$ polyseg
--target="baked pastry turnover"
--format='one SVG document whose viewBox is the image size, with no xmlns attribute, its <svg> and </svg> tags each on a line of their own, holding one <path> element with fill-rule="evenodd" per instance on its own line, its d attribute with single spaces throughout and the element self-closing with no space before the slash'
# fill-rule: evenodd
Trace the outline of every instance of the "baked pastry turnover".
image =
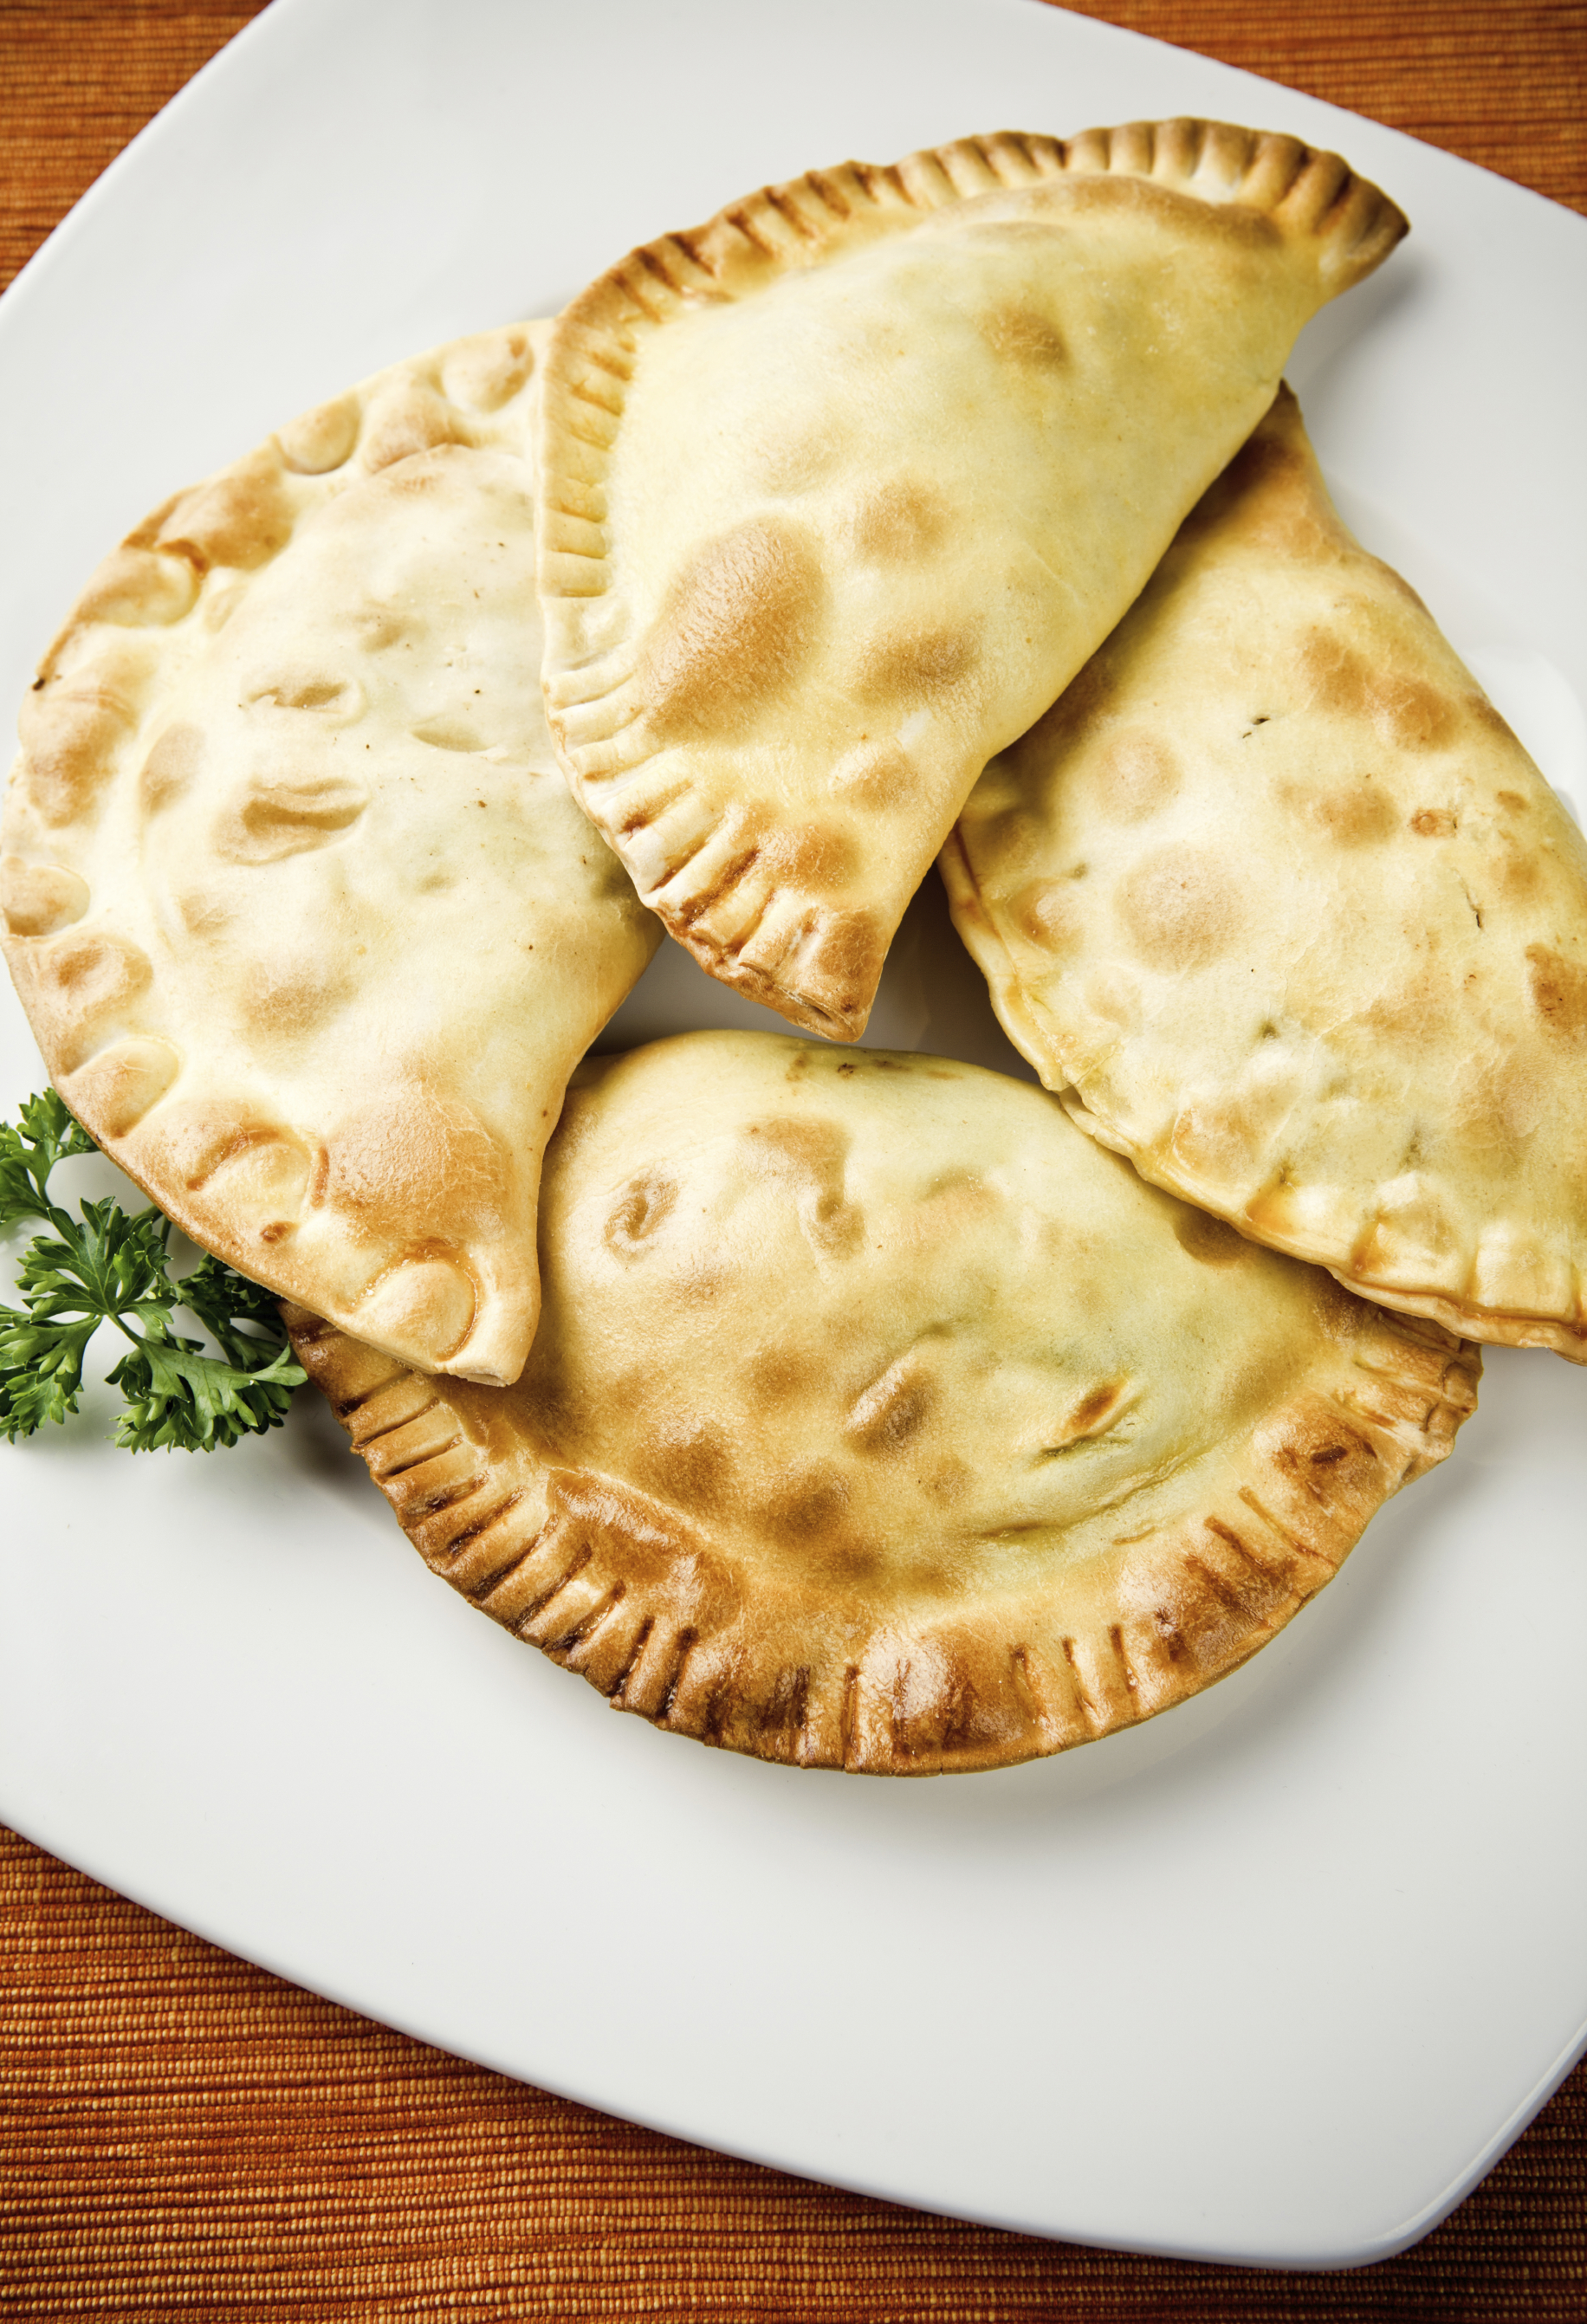
<svg viewBox="0 0 1587 2324">
<path fill-rule="evenodd" d="M 1186 523 L 1142 598 L 1047 717 L 985 771 L 941 861 L 953 911 L 1010 1036 L 1082 1127 L 1130 1157 L 1146 1176 L 1276 1248 L 1325 1265 L 1353 1289 L 1482 1341 L 1547 1347 L 1587 1362 L 1587 849 L 1564 808 L 1405 582 L 1358 545 L 1333 512 L 1288 391 Z"/>
<path fill-rule="evenodd" d="M 710 972 L 810 1028 L 847 1038 L 863 1030 L 892 930 L 984 763 L 1046 710 L 1142 587 L 1181 520 L 1268 408 L 1297 330 L 1325 300 L 1376 267 L 1406 229 L 1398 210 L 1338 159 L 1283 138 L 1193 120 L 1087 133 L 1069 142 L 1015 134 L 962 141 L 881 169 L 853 162 L 754 194 L 706 224 L 639 250 L 575 300 L 556 327 L 546 369 L 540 565 L 548 713 L 576 794 L 627 864 L 641 895 Z"/>
<path fill-rule="evenodd" d="M 535 1213 L 540 1160 L 571 1068 L 651 957 L 660 930 L 566 790 L 545 726 L 538 686 L 531 413 L 539 325 L 487 333 L 383 373 L 157 512 L 100 567 L 44 662 L 28 705 L 4 824 L 6 954 L 53 1081 L 104 1148 L 201 1243 L 274 1290 L 309 1302 L 406 1362 L 494 1381 L 516 1378 L 537 1317 Z"/>
<path fill-rule="evenodd" d="M 291 1336 L 427 1562 L 498 1620 L 660 1725 L 763 1757 L 884 1774 L 992 1767 L 1077 1744 L 1184 1699 L 1241 1663 L 1329 1579 L 1382 1501 L 1446 1453 L 1475 1397 L 1479 1352 L 1429 1322 L 1391 1315 L 1147 1185 L 1032 1086 L 947 1060 L 745 1034 L 696 1032 L 580 1067 L 547 1157 L 540 1210 L 543 1322 L 521 1380 L 505 1391 L 422 1378 L 297 1310 Z"/>
</svg>

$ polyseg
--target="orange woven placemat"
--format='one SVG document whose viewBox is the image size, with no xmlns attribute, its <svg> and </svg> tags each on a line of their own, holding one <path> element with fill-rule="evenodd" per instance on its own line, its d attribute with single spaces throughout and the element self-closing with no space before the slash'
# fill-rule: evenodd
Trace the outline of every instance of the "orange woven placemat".
<svg viewBox="0 0 1587 2324">
<path fill-rule="evenodd" d="M 436 2317 L 687 2319 L 687 2324 L 1002 2324 L 1003 2319 L 1362 2324 L 1386 2319 L 1587 2319 L 1587 2066 L 1578 2071 L 1460 2212 L 1414 2251 L 1373 2269 L 1333 2277 L 1269 2274 L 1088 2253 L 913 2214 L 688 2148 L 466 2065 L 306 1994 L 209 1947 L 0 1831 L 0 2315 L 7 2318 L 350 2319 Z M 1308 12 L 1263 0 L 1113 0 L 1085 11 L 1200 50 L 1405 128 L 1587 210 L 1587 0 L 1344 0 Z M 131 134 L 257 9 L 246 0 L 0 0 L 0 282 L 5 281 Z"/>
<path fill-rule="evenodd" d="M 1579 2073 L 1457 2214 L 1410 2254 L 1349 2275 L 1304 2276 L 1129 2258 L 957 2224 L 805 2182 L 667 2140 L 452 2059 L 254 1969 L 93 1884 L 14 1837 L 0 1837 L 0 1983 L 5 2098 L 0 2126 L 0 2317 L 302 2319 L 321 2324 L 389 2318 L 662 2319 L 712 2324 L 1001 2324 L 1063 2319 L 1066 2324 L 1258 2324 L 1510 2319 L 1576 2324 L 1587 2314 L 1587 2069 Z"/>
</svg>

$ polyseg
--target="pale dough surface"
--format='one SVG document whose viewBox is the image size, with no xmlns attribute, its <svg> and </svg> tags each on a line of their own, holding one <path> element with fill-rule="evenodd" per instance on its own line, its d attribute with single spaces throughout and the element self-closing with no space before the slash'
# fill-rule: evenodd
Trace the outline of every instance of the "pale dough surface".
<svg viewBox="0 0 1587 2324">
<path fill-rule="evenodd" d="M 986 770 L 942 859 L 953 911 L 1011 1038 L 1084 1128 L 1130 1157 L 1144 1173 L 1264 1242 L 1329 1267 L 1352 1287 L 1481 1340 L 1547 1347 L 1587 1361 L 1587 847 L 1567 812 L 1406 583 L 1354 541 L 1333 511 L 1288 390 L 1186 524 L 1140 601 L 1046 719 Z"/>
<path fill-rule="evenodd" d="M 970 138 L 882 170 L 852 163 L 756 194 L 704 226 L 640 250 L 574 301 L 554 332 L 546 372 L 540 553 L 549 716 L 577 796 L 626 862 L 640 894 L 709 971 L 809 1028 L 845 1039 L 862 1031 L 898 920 L 984 763 L 1044 711 L 1126 610 L 1189 509 L 1268 408 L 1296 333 L 1318 307 L 1380 263 L 1406 227 L 1395 207 L 1339 161 L 1287 139 L 1188 120 L 1052 137 Z"/>
<path fill-rule="evenodd" d="M 535 358 L 546 325 L 489 332 L 383 372 L 161 511 L 99 569 L 46 660 L 27 706 L 5 816 L 3 886 L 9 964 L 54 1081 L 102 1146 L 198 1240 L 274 1290 L 310 1303 L 409 1362 L 498 1381 L 517 1376 L 536 1321 L 535 1213 L 540 1160 L 571 1068 L 643 969 L 661 933 L 566 790 L 545 725 L 539 687 L 532 476 Z"/>
<path fill-rule="evenodd" d="M 295 1343 L 430 1565 L 496 1618 L 586 1676 L 621 1706 L 708 1741 L 796 1763 L 902 1773 L 993 1766 L 1066 1748 L 1184 1699 L 1246 1658 L 1330 1577 L 1383 1499 L 1445 1454 L 1476 1394 L 1478 1351 L 1428 1322 L 1389 1315 L 1157 1190 L 1071 1125 L 1047 1093 L 954 1061 L 747 1034 L 693 1033 L 581 1066 L 547 1158 L 540 1221 L 544 1316 L 528 1366 L 509 1391 L 422 1379 L 301 1313 L 290 1315 Z"/>
</svg>

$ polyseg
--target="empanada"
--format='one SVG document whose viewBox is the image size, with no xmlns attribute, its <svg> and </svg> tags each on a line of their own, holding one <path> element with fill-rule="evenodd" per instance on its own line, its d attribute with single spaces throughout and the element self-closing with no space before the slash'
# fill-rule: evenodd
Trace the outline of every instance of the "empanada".
<svg viewBox="0 0 1587 2324">
<path fill-rule="evenodd" d="M 1587 849 L 1570 816 L 1406 584 L 1356 543 L 1333 510 L 1289 392 L 1186 523 L 1143 597 L 1047 717 L 985 771 L 941 861 L 953 909 L 1010 1035 L 1082 1125 L 1165 1185 L 1273 1247 L 1325 1265 L 1354 1290 L 1482 1340 L 1540 1346 L 1587 1361 Z"/>
<path fill-rule="evenodd" d="M 1444 1455 L 1474 1400 L 1479 1352 L 1428 1322 L 1391 1316 L 1148 1185 L 1031 1085 L 936 1056 L 831 1047 L 764 1034 L 692 1033 L 580 1067 L 546 1161 L 540 1214 L 543 1321 L 522 1379 L 505 1392 L 420 1379 L 297 1310 L 288 1315 L 298 1354 L 325 1388 L 411 1536 L 438 1573 L 629 1710 L 706 1740 L 774 1759 L 890 1774 L 988 1767 L 1058 1750 L 1177 1702 L 1242 1662 L 1330 1577 L 1385 1498 Z"/>
<path fill-rule="evenodd" d="M 647 964 L 661 932 L 566 790 L 544 724 L 538 683 L 531 416 L 538 324 L 488 333 L 383 373 L 160 511 L 101 566 L 47 658 L 27 706 L 5 819 L 4 901 L 9 963 L 53 1080 L 105 1149 L 200 1242 L 274 1290 L 308 1302 L 409 1363 L 499 1382 L 517 1377 L 536 1323 L 535 1213 L 540 1160 L 572 1066 Z"/>
<path fill-rule="evenodd" d="M 576 300 L 556 327 L 546 368 L 540 565 L 548 713 L 576 794 L 627 864 L 641 895 L 710 972 L 810 1028 L 844 1038 L 863 1031 L 891 932 L 983 766 L 1048 706 L 1139 593 L 1182 518 L 1268 408 L 1297 330 L 1319 306 L 1376 266 L 1406 229 L 1395 206 L 1339 161 L 1287 138 L 1183 120 L 1088 133 L 1070 142 L 1014 134 L 962 141 L 881 170 L 853 162 L 755 194 L 704 226 L 639 250 Z"/>
</svg>

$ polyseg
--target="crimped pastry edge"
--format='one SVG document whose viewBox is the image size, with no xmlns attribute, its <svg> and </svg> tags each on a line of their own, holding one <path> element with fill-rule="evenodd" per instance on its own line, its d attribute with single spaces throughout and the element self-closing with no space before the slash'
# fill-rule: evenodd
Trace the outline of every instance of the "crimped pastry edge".
<svg viewBox="0 0 1587 2324">
<path fill-rule="evenodd" d="M 1186 1699 L 1240 1666 L 1327 1582 L 1384 1500 L 1444 1457 L 1476 1401 L 1481 1351 L 1435 1326 L 1355 1303 L 1357 1339 L 1341 1351 L 1333 1385 L 1299 1388 L 1246 1438 L 1253 1476 L 1164 1530 L 1164 1538 L 1112 1576 L 1033 1584 L 1011 1616 L 1004 1599 L 950 1618 L 872 1627 L 863 1644 L 833 1648 L 836 1609 L 743 1574 L 701 1526 L 620 1480 L 542 1462 L 510 1429 L 498 1392 L 417 1375 L 296 1306 L 282 1307 L 292 1342 L 425 1563 L 501 1624 L 594 1685 L 614 1703 L 675 1733 L 769 1760 L 886 1775 L 965 1772 L 1016 1764 L 1096 1738 Z"/>
<path fill-rule="evenodd" d="M 1233 1207 L 1213 1187 L 1189 1173 L 1163 1168 L 1095 1111 L 1066 1074 L 1056 1033 L 1029 1011 L 1012 956 L 985 908 L 955 827 L 937 859 L 956 927 L 985 980 L 995 1013 L 1010 1040 L 1059 1101 L 1075 1127 L 1128 1160 L 1146 1181 L 1227 1222 L 1256 1245 L 1327 1269 L 1351 1294 L 1397 1313 L 1426 1319 L 1459 1336 L 1486 1344 L 1546 1349 L 1575 1363 L 1587 1364 L 1587 1323 L 1574 1326 L 1566 1319 L 1511 1312 L 1449 1296 L 1447 1293 L 1388 1285 L 1351 1268 L 1321 1238 L 1289 1234 L 1268 1226 L 1257 1234 L 1243 1208 Z"/>
<path fill-rule="evenodd" d="M 790 268 L 807 268 L 848 247 L 909 227 L 958 201 L 1066 177 L 1132 179 L 1210 205 L 1250 208 L 1317 244 L 1319 271 L 1330 297 L 1374 270 L 1408 228 L 1398 206 L 1335 155 L 1280 134 L 1188 117 L 1084 131 L 1071 140 L 1007 131 L 920 150 L 885 168 L 853 161 L 750 194 L 698 227 L 663 236 L 633 251 L 575 300 L 558 320 L 543 372 L 540 463 L 542 516 L 536 547 L 545 630 L 544 678 L 549 729 L 575 796 L 621 854 L 632 821 L 617 825 L 592 796 L 595 785 L 624 787 L 653 753 L 632 743 L 639 721 L 620 703 L 621 685 L 587 691 L 587 664 L 621 648 L 628 628 L 607 556 L 605 478 L 643 337 L 699 301 L 743 299 Z M 741 868 L 718 864 L 717 824 L 708 820 L 668 874 L 664 891 L 641 892 L 673 936 L 715 978 L 827 1038 L 853 1039 L 863 1031 L 871 1000 L 858 931 L 817 896 L 788 895 L 729 946 L 698 927 Z M 608 598 L 594 657 L 586 637 L 590 600 Z M 569 742 L 561 714 L 573 706 L 576 687 L 581 740 Z"/>
<path fill-rule="evenodd" d="M 549 325 L 519 321 L 450 341 L 385 367 L 282 425 L 260 445 L 168 498 L 100 561 L 42 659 L 23 713 L 23 746 L 11 770 L 4 810 L 5 891 L 12 902 L 23 877 L 53 876 L 83 891 L 35 934 L 0 915 L 5 954 L 54 1084 L 98 1145 L 194 1240 L 284 1297 L 315 1296 L 323 1251 L 297 1265 L 290 1250 L 235 1232 L 191 1187 L 150 1178 L 134 1148 L 137 1133 L 180 1086 L 182 1063 L 171 1043 L 135 1023 L 136 995 L 148 980 L 148 957 L 115 931 L 72 933 L 95 909 L 87 884 L 62 859 L 70 832 L 92 827 L 107 792 L 143 746 L 151 696 L 157 702 L 161 658 L 181 649 L 186 624 L 201 619 L 208 575 L 257 575 L 290 547 L 299 527 L 348 484 L 440 445 L 494 446 L 520 396 L 538 392 L 539 356 Z M 491 1283 L 461 1247 L 420 1255 L 453 1269 L 473 1286 L 474 1313 L 458 1339 L 429 1351 L 437 1363 L 485 1377 L 512 1377 L 532 1333 L 536 1296 L 513 1283 Z M 89 1015 L 83 1036 L 66 1047 L 38 1025 L 29 995 L 75 945 L 111 957 L 123 990 L 112 992 L 100 1038 Z M 378 1301 L 408 1264 L 403 1255 L 367 1258 L 346 1244 L 365 1277 L 360 1305 Z M 297 1125 L 278 1122 L 283 1146 L 301 1144 Z"/>
<path fill-rule="evenodd" d="M 1007 131 L 919 150 L 886 167 L 852 161 L 755 191 L 697 226 L 641 245 L 573 300 L 558 321 L 543 368 L 541 471 L 546 513 L 537 547 L 548 622 L 547 672 L 552 672 L 555 604 L 602 595 L 607 585 L 602 514 L 593 515 L 641 337 L 700 300 L 744 298 L 790 267 L 809 267 L 849 245 L 911 226 L 951 204 L 1069 175 L 1140 179 L 1213 204 L 1252 208 L 1296 233 L 1317 235 L 1331 296 L 1372 272 L 1408 229 L 1398 206 L 1332 152 L 1319 152 L 1289 136 L 1187 117 L 1085 131 L 1071 140 Z"/>
</svg>

